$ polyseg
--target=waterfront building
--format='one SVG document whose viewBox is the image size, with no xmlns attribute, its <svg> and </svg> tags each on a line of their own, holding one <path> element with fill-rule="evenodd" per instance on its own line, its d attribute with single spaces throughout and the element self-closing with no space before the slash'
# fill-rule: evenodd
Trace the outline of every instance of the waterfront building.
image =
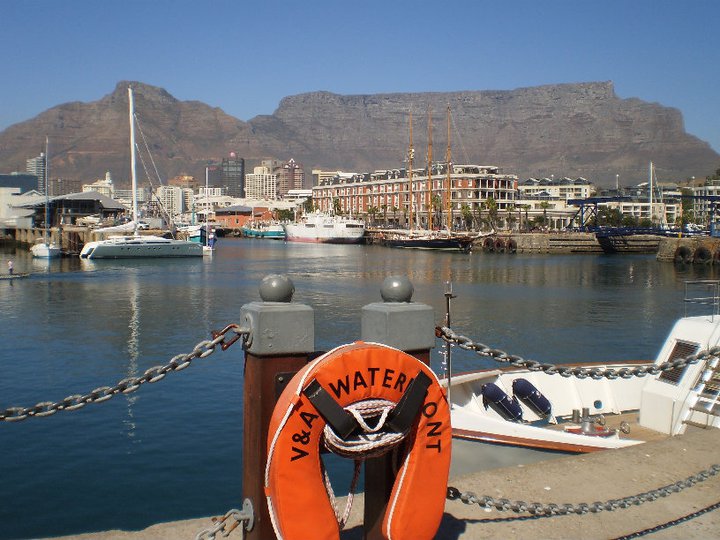
<svg viewBox="0 0 720 540">
<path fill-rule="evenodd" d="M 595 191 L 594 185 L 584 178 L 581 177 L 574 180 L 566 177 L 558 180 L 545 178 L 541 179 L 530 178 L 518 184 L 518 189 L 521 197 L 545 197 L 555 199 L 584 199 L 590 197 Z"/>
<path fill-rule="evenodd" d="M 686 202 L 692 209 L 695 223 L 706 225 L 718 218 L 717 213 L 718 200 L 720 200 L 720 181 L 716 180 L 707 180 L 703 186 L 694 186 L 689 188 L 692 194 L 695 198 L 690 202 Z M 713 200 L 716 196 L 718 198 Z"/>
<path fill-rule="evenodd" d="M 37 177 L 37 190 L 41 193 L 46 194 L 45 177 L 47 165 L 46 154 L 42 151 L 39 156 L 32 158 L 26 159 L 26 172 Z"/>
<path fill-rule="evenodd" d="M 267 166 L 254 167 L 253 173 L 245 175 L 245 197 L 256 199 L 277 199 L 278 176 L 273 174 Z"/>
<path fill-rule="evenodd" d="M 413 225 L 423 228 L 436 228 L 447 219 L 446 212 L 450 208 L 454 228 L 462 228 L 464 216 L 470 215 L 478 220 L 492 205 L 500 217 L 516 204 L 518 179 L 516 175 L 502 173 L 497 166 L 465 165 L 451 164 L 450 175 L 446 163 L 433 163 L 429 176 L 426 168 L 412 169 L 412 189 L 410 189 L 407 170 L 403 169 L 380 170 L 364 174 L 338 173 L 331 176 L 318 171 L 312 171 L 318 179 L 318 184 L 312 188 L 313 206 L 321 211 L 347 214 L 373 220 L 378 216 L 397 225 L 407 225 L 411 214 Z"/>
</svg>

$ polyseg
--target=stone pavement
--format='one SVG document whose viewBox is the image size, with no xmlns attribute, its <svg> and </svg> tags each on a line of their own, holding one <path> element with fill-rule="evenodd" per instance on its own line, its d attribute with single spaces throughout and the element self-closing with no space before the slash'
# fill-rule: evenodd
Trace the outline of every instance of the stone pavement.
<svg viewBox="0 0 720 540">
<path fill-rule="evenodd" d="M 555 459 L 541 463 L 474 473 L 451 478 L 449 484 L 464 492 L 471 491 L 480 496 L 544 503 L 591 503 L 635 495 L 677 482 L 720 463 L 720 430 L 693 429 L 684 435 L 623 449 Z M 506 511 L 487 510 L 465 504 L 458 500 L 446 502 L 444 517 L 436 540 L 494 539 L 561 539 L 586 540 L 618 538 L 681 518 L 720 501 L 720 474 L 680 492 L 630 508 L 607 512 L 537 518 Z M 194 539 L 197 533 L 211 526 L 209 517 L 178 522 L 158 524 L 138 532 L 113 531 L 65 537 L 66 540 L 159 540 Z M 645 536 L 652 539 L 703 539 L 720 538 L 720 509 Z M 362 497 L 354 506 L 348 526 L 341 536 L 342 540 L 362 540 Z M 241 538 L 240 531 L 235 531 L 228 538 Z"/>
</svg>

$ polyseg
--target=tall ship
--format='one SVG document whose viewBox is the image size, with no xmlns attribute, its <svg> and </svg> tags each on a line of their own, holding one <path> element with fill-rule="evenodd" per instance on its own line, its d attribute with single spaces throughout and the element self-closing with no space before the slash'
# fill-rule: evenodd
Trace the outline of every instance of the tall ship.
<svg viewBox="0 0 720 540">
<path fill-rule="evenodd" d="M 137 194 L 135 127 L 134 101 L 132 87 L 128 87 L 131 158 L 132 217 L 133 235 L 111 235 L 107 239 L 89 242 L 85 244 L 80 254 L 81 259 L 149 258 L 170 257 L 184 257 L 203 256 L 203 247 L 200 243 L 152 235 L 140 235 L 139 230 Z"/>
<path fill-rule="evenodd" d="M 285 225 L 286 240 L 295 242 L 318 243 L 351 244 L 360 243 L 364 241 L 365 226 L 362 220 L 323 213 L 317 211 L 302 218 L 299 222 L 291 223 Z"/>
<path fill-rule="evenodd" d="M 447 117 L 447 137 L 448 143 L 446 155 L 447 167 L 445 213 L 447 222 L 444 230 L 437 231 L 417 228 L 415 224 L 414 207 L 417 202 L 420 207 L 424 204 L 428 212 L 428 223 L 432 222 L 430 215 L 432 205 L 430 199 L 431 195 L 430 190 L 426 191 L 426 201 L 417 201 L 413 191 L 413 165 L 414 153 L 412 131 L 412 112 L 410 116 L 409 129 L 410 135 L 407 159 L 408 165 L 408 182 L 409 204 L 408 209 L 409 217 L 407 230 L 395 230 L 389 231 L 381 236 L 381 243 L 388 247 L 435 250 L 445 250 L 467 252 L 471 251 L 475 239 L 478 235 L 459 233 L 452 231 L 451 178 L 452 166 L 450 144 L 450 109 L 448 106 Z M 429 110 L 428 112 L 428 176 L 431 177 L 432 165 L 432 135 Z"/>
</svg>

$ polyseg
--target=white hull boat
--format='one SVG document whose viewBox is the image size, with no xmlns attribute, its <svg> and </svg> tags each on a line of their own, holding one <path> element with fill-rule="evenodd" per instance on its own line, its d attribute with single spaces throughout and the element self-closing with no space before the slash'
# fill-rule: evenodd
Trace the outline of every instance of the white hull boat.
<svg viewBox="0 0 720 540">
<path fill-rule="evenodd" d="M 720 428 L 720 367 L 719 363 L 720 349 L 711 350 L 720 345 L 720 317 L 716 315 L 685 317 L 677 321 L 654 362 L 621 362 L 606 364 L 575 364 L 556 367 L 586 374 L 583 378 L 520 368 L 484 370 L 450 376 L 449 395 L 454 438 L 473 442 L 471 453 L 474 467 L 488 468 L 533 462 L 557 455 L 585 453 L 627 447 L 684 433 L 687 428 Z M 654 374 L 647 372 L 648 368 L 670 362 L 676 364 Z M 684 363 L 683 359 L 710 350 L 711 354 L 701 354 L 697 363 Z M 639 371 L 646 371 L 645 376 L 634 376 Z M 448 381 L 446 377 L 441 382 L 447 389 Z M 603 375 L 612 369 L 610 377 Z"/>
<path fill-rule="evenodd" d="M 203 246 L 197 243 L 149 235 L 132 235 L 128 236 L 112 236 L 105 240 L 86 243 L 80 254 L 80 258 L 86 259 L 152 258 L 161 257 L 182 257 L 203 256 Z"/>
<path fill-rule="evenodd" d="M 53 243 L 48 243 L 44 241 L 39 241 L 30 248 L 33 257 L 38 258 L 43 258 L 47 259 L 61 257 L 61 248 Z"/>
<path fill-rule="evenodd" d="M 350 244 L 359 243 L 363 241 L 365 230 L 364 222 L 360 220 L 316 212 L 303 218 L 300 222 L 287 224 L 285 226 L 286 240 L 294 242 L 323 243 Z"/>
<path fill-rule="evenodd" d="M 104 240 L 92 241 L 85 244 L 80 254 L 80 259 L 154 258 L 167 257 L 184 257 L 203 256 L 203 246 L 194 242 L 150 235 L 139 235 L 139 226 L 137 204 L 136 156 L 134 122 L 134 101 L 131 87 L 128 88 L 132 181 L 131 186 L 133 207 L 132 208 L 132 223 L 123 225 L 126 227 L 130 225 L 135 233 L 131 235 L 114 235 Z M 106 228 L 104 232 L 110 232 Z"/>
</svg>

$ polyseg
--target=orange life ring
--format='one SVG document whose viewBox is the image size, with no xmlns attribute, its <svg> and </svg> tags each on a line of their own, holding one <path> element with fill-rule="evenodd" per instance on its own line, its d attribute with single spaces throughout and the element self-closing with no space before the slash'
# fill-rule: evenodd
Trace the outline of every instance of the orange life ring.
<svg viewBox="0 0 720 540">
<path fill-rule="evenodd" d="M 382 534 L 389 540 L 432 539 L 437 530 L 443 514 L 451 454 L 451 437 L 450 414 L 446 396 L 435 375 L 426 365 L 406 353 L 384 345 L 359 342 L 336 348 L 308 364 L 295 375 L 280 396 L 269 425 L 267 464 L 265 474 L 265 491 L 272 523 L 278 539 L 290 540 L 312 538 L 320 540 L 334 540 L 339 538 L 340 528 L 325 486 L 320 452 L 322 437 L 327 421 L 315 401 L 311 401 L 308 388 L 319 388 L 341 408 L 366 400 L 383 399 L 398 404 L 412 401 L 408 394 L 415 393 L 418 410 L 410 419 L 402 458 L 383 521 Z M 423 383 L 415 380 L 425 382 L 421 392 L 414 391 Z M 404 405 L 396 405 L 395 412 Z"/>
</svg>

